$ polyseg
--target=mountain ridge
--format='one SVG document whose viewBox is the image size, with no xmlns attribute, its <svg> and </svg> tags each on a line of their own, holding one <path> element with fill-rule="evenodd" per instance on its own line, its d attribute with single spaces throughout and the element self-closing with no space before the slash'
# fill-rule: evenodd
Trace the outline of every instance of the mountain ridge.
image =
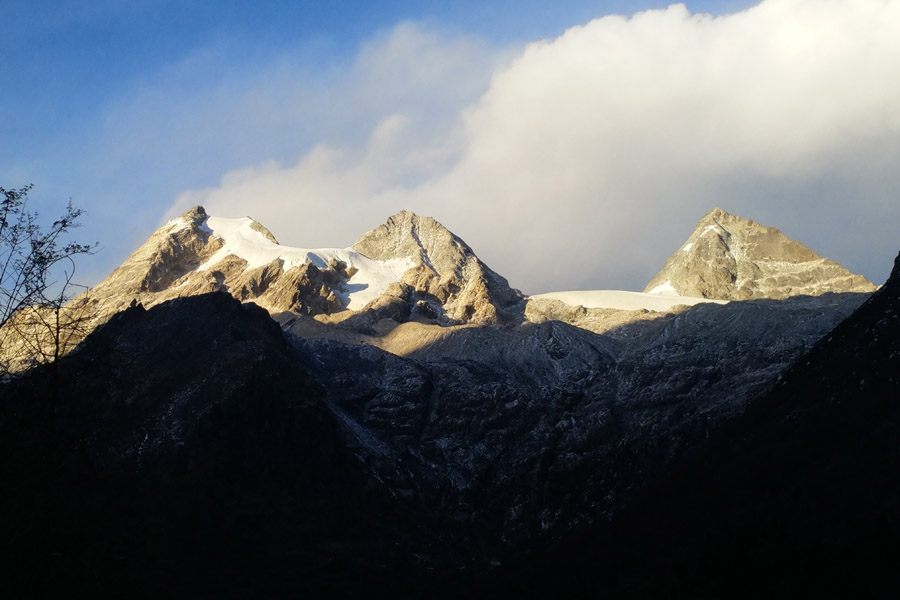
<svg viewBox="0 0 900 600">
<path fill-rule="evenodd" d="M 269 230 L 249 217 L 230 219 L 211 216 L 199 205 L 161 226 L 131 256 L 95 287 L 79 295 L 62 314 L 78 325 L 71 346 L 98 325 L 134 303 L 150 307 L 174 298 L 224 291 L 240 301 L 260 304 L 288 331 L 300 337 L 326 337 L 354 343 L 370 344 L 403 355 L 421 344 L 409 337 L 418 324 L 439 328 L 426 334 L 425 339 L 437 339 L 452 334 L 451 328 L 485 324 L 500 327 L 515 327 L 524 323 L 560 320 L 599 334 L 628 323 L 678 313 L 684 305 L 749 297 L 786 297 L 798 294 L 875 289 L 871 284 L 776 231 L 716 209 L 704 216 L 682 251 L 676 252 L 645 292 L 559 292 L 526 297 L 480 259 L 468 244 L 434 219 L 402 210 L 362 236 L 349 248 L 304 249 L 280 245 Z M 30 344 L 3 343 L 4 359 L 16 369 L 28 367 Z M 764 255 L 799 260 L 801 274 L 786 261 L 764 263 L 782 272 L 773 274 L 751 261 L 748 266 L 734 257 Z M 53 344 L 52 336 L 23 328 L 42 344 Z M 673 278 L 681 289 L 671 286 Z"/>
<path fill-rule="evenodd" d="M 897 279 L 875 293 L 828 293 L 675 307 L 665 312 L 574 306 L 555 300 L 525 300 L 478 260 L 470 248 L 435 221 L 404 212 L 363 236 L 358 246 L 376 259 L 349 249 L 284 248 L 247 218 L 217 220 L 198 207 L 162 228 L 111 281 L 106 293 L 129 306 L 98 327 L 69 355 L 0 383 L 0 472 L 17 492 L 0 498 L 0 530 L 10 549 L 0 567 L 12 569 L 23 596 L 31 585 L 86 591 L 99 581 L 114 594 L 172 595 L 168 586 L 194 597 L 207 593 L 228 597 L 386 593 L 404 597 L 466 597 L 443 583 L 473 581 L 540 548 L 550 552 L 581 533 L 620 522 L 688 456 L 725 436 L 807 360 L 809 350 L 832 342 L 842 322 L 896 323 Z M 875 370 L 859 380 L 860 358 L 841 377 L 847 394 L 895 386 L 897 328 L 863 329 L 848 339 L 849 358 L 867 343 Z M 345 308 L 360 267 L 376 261 L 404 260 L 410 266 L 359 311 Z M 841 365 L 838 358 L 794 386 L 798 394 Z M 286 305 L 259 307 L 283 280 Z M 827 396 L 818 393 L 790 402 L 805 411 Z M 562 583 L 552 571 L 529 570 L 552 586 Z M 615 538 L 602 538 L 608 556 L 616 557 Z M 738 495 L 779 484 L 768 479 Z M 303 289 L 293 276 L 302 272 L 309 286 Z M 459 310 L 469 321 L 450 320 Z"/>
</svg>

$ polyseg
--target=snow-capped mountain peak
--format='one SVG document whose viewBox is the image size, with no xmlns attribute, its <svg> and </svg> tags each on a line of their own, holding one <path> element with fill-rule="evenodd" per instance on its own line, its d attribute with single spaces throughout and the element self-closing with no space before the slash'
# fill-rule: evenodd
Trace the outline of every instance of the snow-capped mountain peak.
<svg viewBox="0 0 900 600">
<path fill-rule="evenodd" d="M 135 301 L 149 307 L 174 298 L 223 291 L 242 301 L 251 301 L 290 321 L 290 315 L 329 315 L 341 312 L 338 322 L 358 314 L 346 327 L 362 332 L 371 332 L 384 317 L 399 323 L 414 318 L 445 324 L 476 322 L 495 322 L 503 317 L 504 308 L 523 298 L 506 281 L 483 264 L 466 244 L 433 219 L 403 211 L 365 235 L 351 248 L 304 248 L 281 245 L 267 228 L 249 217 L 225 218 L 210 215 L 199 205 L 164 224 L 116 270 L 83 297 L 94 307 L 97 326 Z"/>
</svg>

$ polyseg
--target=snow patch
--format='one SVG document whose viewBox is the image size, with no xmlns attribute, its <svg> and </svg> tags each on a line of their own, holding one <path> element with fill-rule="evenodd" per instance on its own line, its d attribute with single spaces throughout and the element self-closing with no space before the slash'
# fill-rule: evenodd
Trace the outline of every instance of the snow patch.
<svg viewBox="0 0 900 600">
<path fill-rule="evenodd" d="M 170 234 L 190 227 L 190 222 L 182 216 L 179 216 L 169 221 L 165 224 L 163 228 L 167 230 Z"/>
<path fill-rule="evenodd" d="M 233 255 L 246 261 L 248 270 L 263 266 L 281 258 L 283 272 L 310 262 L 323 270 L 333 258 L 342 261 L 349 267 L 353 267 L 358 270 L 348 281 L 344 291 L 335 290 L 349 310 L 358 310 L 383 294 L 391 283 L 400 281 L 403 273 L 414 266 L 414 261 L 409 257 L 380 261 L 371 259 L 350 249 L 325 248 L 309 249 L 284 246 L 273 242 L 252 227 L 254 221 L 248 217 L 233 219 L 209 217 L 205 223 L 212 235 L 223 240 L 223 246 L 197 269 L 201 271 L 208 270 L 227 257 Z"/>
<path fill-rule="evenodd" d="M 670 280 L 666 280 L 663 284 L 658 285 L 651 289 L 648 293 L 654 295 L 680 295 L 678 291 L 674 287 L 671 283 Z"/>
<path fill-rule="evenodd" d="M 692 248 L 694 244 L 692 242 L 687 244 L 682 248 L 683 253 L 684 252 L 689 252 Z"/>
<path fill-rule="evenodd" d="M 553 292 L 531 296 L 530 299 L 538 299 L 557 300 L 573 306 L 581 306 L 585 308 L 602 308 L 622 310 L 647 310 L 661 312 L 671 311 L 675 306 L 684 305 L 692 306 L 701 303 L 707 303 L 726 304 L 726 301 L 701 298 L 685 297 L 672 294 L 635 292 L 614 290 L 592 290 L 590 291 L 575 291 Z"/>
</svg>

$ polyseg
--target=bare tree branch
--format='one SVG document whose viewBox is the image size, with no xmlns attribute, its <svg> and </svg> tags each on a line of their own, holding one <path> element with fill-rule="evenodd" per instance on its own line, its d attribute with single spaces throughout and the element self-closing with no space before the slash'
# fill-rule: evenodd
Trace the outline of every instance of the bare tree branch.
<svg viewBox="0 0 900 600">
<path fill-rule="evenodd" d="M 84 335 L 87 301 L 70 304 L 72 288 L 78 287 L 73 282 L 76 256 L 94 253 L 96 246 L 63 240 L 76 227 L 83 211 L 68 203 L 64 214 L 46 229 L 41 226 L 37 213 L 28 209 L 28 195 L 32 185 L 16 189 L 0 188 L 0 352 L 3 356 L 0 371 L 8 373 L 15 363 L 52 363 L 76 345 Z"/>
</svg>

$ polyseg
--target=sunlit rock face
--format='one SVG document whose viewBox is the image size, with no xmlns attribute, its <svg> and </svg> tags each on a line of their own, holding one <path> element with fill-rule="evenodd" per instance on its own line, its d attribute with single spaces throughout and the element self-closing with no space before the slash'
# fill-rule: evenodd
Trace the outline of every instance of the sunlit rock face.
<svg viewBox="0 0 900 600">
<path fill-rule="evenodd" d="M 512 326 L 526 322 L 561 321 L 598 333 L 613 331 L 632 322 L 673 313 L 698 302 L 818 295 L 828 292 L 871 292 L 874 285 L 774 230 L 715 209 L 704 217 L 686 244 L 672 256 L 644 293 L 611 291 L 557 292 L 527 299 L 481 260 L 464 241 L 433 219 L 402 210 L 378 227 L 362 235 L 351 248 L 300 248 L 281 245 L 265 227 L 248 217 L 234 219 L 211 216 L 199 205 L 165 224 L 102 282 L 76 299 L 77 311 L 67 310 L 79 324 L 68 350 L 95 327 L 134 303 L 149 307 L 171 299 L 222 291 L 243 302 L 253 302 L 266 309 L 288 331 L 300 337 L 325 337 L 356 343 L 368 343 L 402 355 L 421 347 L 423 339 L 436 339 L 450 333 L 443 328 L 470 325 Z M 436 327 L 435 331 L 411 328 L 396 328 L 409 322 Z M 21 346 L 9 342 L 7 349 Z"/>
<path fill-rule="evenodd" d="M 403 258 L 411 260 L 414 267 L 403 274 L 402 285 L 408 286 L 414 306 L 422 311 L 427 304 L 433 313 L 441 313 L 447 321 L 456 322 L 494 323 L 512 318 L 511 310 L 523 299 L 519 292 L 510 288 L 507 280 L 493 271 L 482 262 L 465 242 L 432 218 L 419 216 L 407 211 L 402 211 L 388 219 L 385 224 L 365 234 L 357 240 L 352 249 L 373 259 L 384 260 Z"/>
<path fill-rule="evenodd" d="M 148 307 L 173 298 L 224 290 L 241 301 L 253 301 L 272 312 L 289 311 L 311 315 L 360 309 L 383 294 L 389 285 L 396 282 L 412 264 L 409 260 L 373 260 L 352 250 L 331 248 L 315 249 L 295 248 L 281 245 L 265 227 L 250 218 L 226 219 L 209 216 L 199 205 L 161 227 L 127 261 L 87 294 L 106 307 L 118 309 L 134 300 Z"/>
<path fill-rule="evenodd" d="M 647 285 L 646 292 L 726 300 L 743 300 L 763 298 L 779 299 L 800 295 L 820 295 L 827 292 L 872 292 L 876 287 L 864 277 L 854 274 L 833 261 L 821 257 L 799 242 L 790 239 L 778 230 L 735 216 L 717 208 L 702 217 L 695 230 L 679 250 L 669 257 L 663 268 Z"/>
<path fill-rule="evenodd" d="M 63 317 L 79 320 L 71 348 L 94 328 L 131 305 L 140 304 L 148 308 L 171 299 L 224 291 L 240 301 L 257 303 L 289 328 L 307 330 L 318 323 L 309 319 L 298 325 L 296 320 L 316 316 L 329 325 L 338 324 L 346 335 L 371 335 L 412 319 L 442 326 L 471 323 L 490 324 L 513 321 L 523 296 L 482 262 L 465 243 L 434 220 L 403 211 L 390 218 L 386 224 L 362 236 L 352 248 L 298 248 L 281 245 L 265 227 L 249 217 L 230 219 L 211 216 L 199 205 L 163 225 L 120 266 L 95 287 L 75 298 L 78 311 L 68 310 Z M 28 361 L 4 356 L 9 361 L 26 365 Z M 3 350 L 20 347 L 10 342 Z"/>
</svg>

